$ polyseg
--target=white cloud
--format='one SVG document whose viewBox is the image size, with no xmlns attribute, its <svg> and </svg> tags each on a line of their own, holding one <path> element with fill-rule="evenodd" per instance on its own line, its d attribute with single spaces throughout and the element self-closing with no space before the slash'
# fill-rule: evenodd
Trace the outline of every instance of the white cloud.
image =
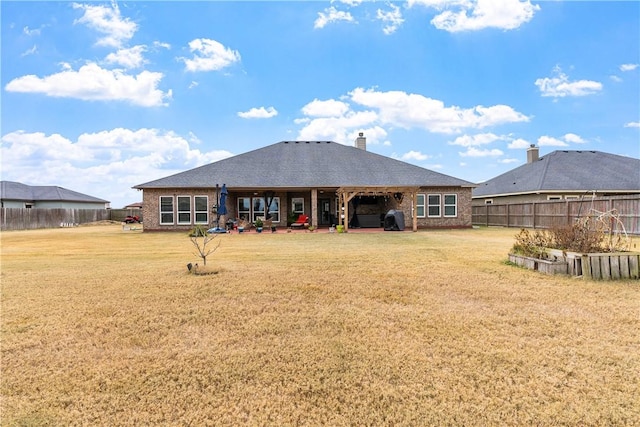
<svg viewBox="0 0 640 427">
<path fill-rule="evenodd" d="M 532 5 L 529 0 L 524 1 L 516 0 L 478 0 L 474 2 L 452 2 L 463 7 L 458 11 L 453 11 L 448 9 L 434 17 L 431 22 L 436 28 L 450 32 L 471 31 L 493 28 L 508 30 L 516 29 L 533 18 L 534 14 L 541 8 L 537 5 Z M 451 6 L 449 2 L 414 2 L 436 7 Z"/>
<path fill-rule="evenodd" d="M 133 69 L 142 66 L 145 62 L 142 54 L 148 49 L 143 44 L 129 48 L 124 48 L 117 50 L 117 52 L 108 54 L 105 59 L 108 63 L 120 65 L 128 69 Z"/>
<path fill-rule="evenodd" d="M 319 29 L 324 28 L 327 24 L 340 21 L 351 22 L 355 22 L 355 20 L 351 14 L 351 13 L 343 11 L 338 11 L 335 7 L 331 6 L 332 7 L 327 8 L 322 12 L 318 12 L 318 17 L 314 23 L 314 28 Z"/>
<path fill-rule="evenodd" d="M 241 58 L 239 52 L 226 47 L 219 42 L 215 40 L 201 38 L 192 40 L 189 44 L 189 49 L 194 54 L 193 58 L 178 58 L 185 63 L 187 71 L 197 72 L 200 71 L 216 71 L 222 69 L 240 61 Z"/>
<path fill-rule="evenodd" d="M 302 112 L 307 116 L 318 117 L 339 117 L 345 114 L 349 109 L 349 105 L 341 101 L 332 100 L 321 100 L 315 99 L 302 108 Z"/>
<path fill-rule="evenodd" d="M 33 45 L 33 47 L 22 53 L 21 56 L 22 57 L 28 56 L 34 54 L 38 52 L 37 47 L 36 45 Z"/>
<path fill-rule="evenodd" d="M 619 83 L 623 81 L 623 79 L 616 75 L 610 75 L 609 78 L 613 81 L 617 83 Z"/>
<path fill-rule="evenodd" d="M 381 144 L 387 146 L 391 145 L 390 141 L 386 140 L 388 135 L 387 131 L 383 128 L 379 126 L 373 126 L 352 131 L 348 136 L 349 141 L 355 142 L 356 139 L 361 131 L 367 139 L 367 145 L 376 145 Z"/>
<path fill-rule="evenodd" d="M 519 163 L 520 161 L 520 160 L 512 158 L 507 158 L 505 159 L 500 159 L 499 158 L 498 163 L 506 164 Z"/>
<path fill-rule="evenodd" d="M 440 10 L 446 7 L 462 6 L 469 9 L 472 5 L 472 0 L 408 0 L 408 6 L 412 7 L 415 5 L 419 5 L 428 7 L 432 7 Z"/>
<path fill-rule="evenodd" d="M 377 109 L 380 123 L 407 128 L 422 128 L 434 133 L 455 133 L 468 128 L 475 128 L 479 129 L 500 124 L 529 121 L 528 117 L 505 105 L 497 105 L 489 107 L 480 106 L 464 109 L 456 106 L 446 107 L 442 101 L 431 99 L 418 94 L 410 94 L 400 91 L 379 92 L 372 89 L 367 90 L 358 87 L 348 94 L 352 101 L 362 106 Z"/>
<path fill-rule="evenodd" d="M 481 150 L 474 147 L 468 147 L 467 152 L 459 152 L 459 155 L 463 157 L 496 157 L 501 156 L 505 153 L 498 149 L 485 149 Z"/>
<path fill-rule="evenodd" d="M 355 139 L 352 135 L 355 130 L 364 130 L 367 128 L 375 127 L 377 117 L 376 113 L 371 111 L 357 112 L 351 111 L 340 117 L 324 117 L 314 118 L 304 122 L 304 127 L 299 131 L 297 140 L 330 140 L 341 143 L 348 144 L 352 144 Z M 369 143 L 372 135 L 365 134 Z"/>
<path fill-rule="evenodd" d="M 554 72 L 555 76 L 553 77 L 540 78 L 535 81 L 535 84 L 539 89 L 544 97 L 584 96 L 594 94 L 602 90 L 602 83 L 594 81 L 586 80 L 570 81 L 567 75 L 563 73 L 560 67 L 555 67 Z"/>
<path fill-rule="evenodd" d="M 203 152 L 190 146 L 199 142 L 193 133 L 185 138 L 174 133 L 152 129 L 142 129 L 134 130 L 117 128 L 111 130 L 80 135 L 75 142 L 58 134 L 47 135 L 39 132 L 31 133 L 17 131 L 2 136 L 0 147 L 4 179 L 17 181 L 35 185 L 56 185 L 112 201 L 112 206 L 118 208 L 141 199 L 141 194 L 130 187 L 155 179 L 229 157 L 233 154 L 224 150 Z"/>
<path fill-rule="evenodd" d="M 266 118 L 270 118 L 275 116 L 278 114 L 277 110 L 273 107 L 269 107 L 265 109 L 263 106 L 258 108 L 252 108 L 248 111 L 244 112 L 238 112 L 237 115 L 242 118 L 252 119 L 253 118 L 260 118 L 258 119 Z"/>
<path fill-rule="evenodd" d="M 38 36 L 41 34 L 41 30 L 40 28 L 36 29 L 31 29 L 27 26 L 26 25 L 23 29 L 23 33 L 28 36 Z"/>
<path fill-rule="evenodd" d="M 200 84 L 196 81 L 193 81 L 189 84 L 188 89 L 192 89 L 198 86 Z"/>
<path fill-rule="evenodd" d="M 513 140 L 509 143 L 507 147 L 510 149 L 518 149 L 529 148 L 531 144 L 531 143 L 523 139 L 519 138 Z"/>
<path fill-rule="evenodd" d="M 102 46 L 119 47 L 125 42 L 131 39 L 137 30 L 138 27 L 136 23 L 127 18 L 122 17 L 116 2 L 112 2 L 111 7 L 100 5 L 89 5 L 73 3 L 73 9 L 81 9 L 85 12 L 82 17 L 74 21 L 74 23 L 80 23 L 84 24 L 100 33 L 105 35 L 98 40 L 97 44 Z"/>
<path fill-rule="evenodd" d="M 542 136 L 538 138 L 537 142 L 539 147 L 546 146 L 557 146 L 564 147 L 568 146 L 568 144 L 560 139 L 548 136 Z"/>
<path fill-rule="evenodd" d="M 27 133 L 21 130 L 4 135 L 1 139 L 2 160 L 4 171 L 16 164 L 27 165 L 35 168 L 44 158 L 48 161 L 65 161 L 69 159 L 76 161 L 81 162 L 93 159 L 93 155 L 88 148 L 73 144 L 70 140 L 58 134 L 45 135 L 43 132 Z"/>
<path fill-rule="evenodd" d="M 376 18 L 386 24 L 383 29 L 383 32 L 387 35 L 393 34 L 402 24 L 404 21 L 402 14 L 398 6 L 390 3 L 389 6 L 391 10 L 385 11 L 378 9 L 376 14 Z"/>
<path fill-rule="evenodd" d="M 76 71 L 64 63 L 62 72 L 41 78 L 34 75 L 27 75 L 11 80 L 4 89 L 11 92 L 40 93 L 55 97 L 75 98 L 85 100 L 116 101 L 125 101 L 137 105 L 149 107 L 166 105 L 164 100 L 172 98 L 171 91 L 163 92 L 157 87 L 163 77 L 163 73 L 144 71 L 136 75 L 128 75 L 119 70 L 105 70 L 93 62 L 81 67 Z"/>
<path fill-rule="evenodd" d="M 337 0 L 341 3 L 346 4 L 350 6 L 357 6 L 361 4 L 364 0 Z"/>
<path fill-rule="evenodd" d="M 408 152 L 401 156 L 401 159 L 406 161 L 411 160 L 423 161 L 429 159 L 430 157 L 429 155 L 421 153 L 420 151 L 416 151 L 412 150 Z"/>
<path fill-rule="evenodd" d="M 465 147 L 484 145 L 500 140 L 505 140 L 507 137 L 496 135 L 492 133 L 482 133 L 484 134 L 468 135 L 463 135 L 458 137 L 453 141 L 449 142 L 450 145 L 457 145 Z"/>
<path fill-rule="evenodd" d="M 160 48 L 166 49 L 169 50 L 171 49 L 171 45 L 168 43 L 156 41 L 153 42 L 153 47 L 157 49 Z"/>
<path fill-rule="evenodd" d="M 497 105 L 488 107 L 478 106 L 465 109 L 454 106 L 448 107 L 441 101 L 432 99 L 416 94 L 410 94 L 400 91 L 381 92 L 371 89 L 356 88 L 339 100 L 314 100 L 302 108 L 303 117 L 294 119 L 294 123 L 303 126 L 297 137 L 302 140 L 332 140 L 340 143 L 351 144 L 354 132 L 370 129 L 375 131 L 373 135 L 367 134 L 367 138 L 377 143 L 390 144 L 387 139 L 387 129 L 400 128 L 409 130 L 416 129 L 437 133 L 453 134 L 466 129 L 479 129 L 509 123 L 528 122 L 530 118 L 506 105 Z M 456 145 L 468 143 L 474 139 L 477 144 L 487 140 L 509 138 L 488 133 L 456 140 Z"/>
<path fill-rule="evenodd" d="M 583 138 L 575 134 L 571 133 L 566 133 L 563 138 L 566 142 L 571 143 L 582 144 L 586 142 Z"/>
<path fill-rule="evenodd" d="M 631 71 L 635 70 L 640 64 L 634 63 L 636 64 L 632 64 L 630 63 L 628 64 L 621 64 L 619 68 L 620 70 L 624 72 Z"/>
<path fill-rule="evenodd" d="M 640 128 L 640 122 L 629 122 L 624 125 L 625 128 Z"/>
</svg>

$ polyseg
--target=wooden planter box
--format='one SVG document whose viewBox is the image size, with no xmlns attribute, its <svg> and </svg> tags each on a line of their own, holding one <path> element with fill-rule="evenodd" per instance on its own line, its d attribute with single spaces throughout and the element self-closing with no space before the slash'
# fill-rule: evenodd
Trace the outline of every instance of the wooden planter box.
<svg viewBox="0 0 640 427">
<path fill-rule="evenodd" d="M 640 279 L 640 273 L 639 269 L 640 263 L 640 254 L 636 253 L 626 253 L 590 253 L 582 256 L 582 269 L 584 277 L 600 280 L 635 279 Z"/>
<path fill-rule="evenodd" d="M 568 264 L 566 261 L 556 260 L 539 259 L 515 254 L 509 254 L 509 261 L 519 266 L 551 275 L 560 274 L 568 274 Z"/>
<path fill-rule="evenodd" d="M 545 272 L 549 274 L 568 274 L 572 276 L 582 276 L 589 279 L 600 280 L 640 279 L 640 253 L 629 252 L 609 253 L 583 253 L 571 252 L 554 249 L 546 249 L 549 259 L 543 260 L 511 254 L 509 256 L 510 261 L 531 269 Z M 559 267 L 551 267 L 546 263 L 566 263 L 566 271 Z M 516 257 L 525 259 L 520 261 L 515 260 Z"/>
</svg>

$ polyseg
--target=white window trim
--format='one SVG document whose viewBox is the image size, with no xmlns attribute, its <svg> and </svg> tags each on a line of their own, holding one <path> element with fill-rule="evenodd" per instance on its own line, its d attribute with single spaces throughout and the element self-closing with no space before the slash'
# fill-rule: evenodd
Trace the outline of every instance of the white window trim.
<svg viewBox="0 0 640 427">
<path fill-rule="evenodd" d="M 209 211 L 208 207 L 209 205 L 209 200 L 208 196 L 204 195 L 197 195 L 193 196 L 193 218 L 194 224 L 208 224 L 209 222 Z M 196 198 L 205 198 L 205 210 L 196 210 Z M 207 216 L 205 221 L 198 221 L 197 219 L 197 215 L 203 213 Z"/>
<path fill-rule="evenodd" d="M 292 208 L 295 207 L 296 201 L 297 201 L 301 202 L 302 206 L 302 211 L 297 211 L 292 209 L 292 212 L 298 214 L 304 214 L 304 198 L 302 197 L 295 197 L 291 199 L 292 204 Z"/>
<path fill-rule="evenodd" d="M 177 196 L 176 197 L 176 218 L 177 224 L 181 225 L 192 224 L 193 220 L 192 205 L 192 200 L 191 196 L 185 195 L 179 195 Z M 189 210 L 187 211 L 183 211 L 179 210 L 179 201 L 181 198 L 185 198 L 189 200 Z M 189 214 L 189 220 L 187 221 L 180 221 L 180 216 L 181 212 L 182 214 L 187 213 Z"/>
<path fill-rule="evenodd" d="M 427 216 L 427 195 L 424 193 L 418 193 L 416 196 L 416 205 L 415 210 L 417 219 L 418 218 L 426 218 Z M 418 206 L 423 208 L 423 215 L 419 215 L 417 214 L 418 210 Z M 419 204 L 417 201 L 420 196 L 424 197 L 423 198 L 423 204 Z"/>
<path fill-rule="evenodd" d="M 561 195 L 548 195 L 547 198 L 548 201 L 562 200 L 563 198 L 563 196 Z"/>
<path fill-rule="evenodd" d="M 266 213 L 265 214 L 266 208 L 266 198 L 262 196 L 251 197 L 251 221 L 254 222 L 256 221 L 258 217 L 265 217 Z M 263 208 L 262 210 L 256 210 L 254 206 L 255 206 L 255 200 L 262 200 L 262 204 Z"/>
<path fill-rule="evenodd" d="M 277 201 L 278 210 L 272 210 L 267 212 L 267 214 L 277 215 L 278 219 L 276 222 L 274 219 L 273 223 L 274 222 L 280 223 L 281 219 L 280 206 L 280 198 L 279 196 L 275 196 L 273 197 L 272 206 Z M 266 205 L 266 201 L 265 199 L 265 203 Z"/>
<path fill-rule="evenodd" d="M 236 205 L 237 213 L 237 217 L 242 219 L 242 215 L 247 215 L 246 221 L 247 220 L 248 222 L 251 218 L 251 197 L 246 197 L 242 196 L 244 197 L 239 197 L 238 196 Z M 247 200 L 248 199 L 249 208 L 248 212 L 247 210 L 240 210 L 240 201 L 243 200 Z"/>
<path fill-rule="evenodd" d="M 443 200 L 441 194 L 431 193 L 432 194 L 427 194 L 426 205 L 427 209 L 426 213 L 428 218 L 438 218 L 442 217 L 442 204 Z M 436 206 L 434 203 L 433 205 L 429 204 L 429 198 L 432 196 L 436 196 L 439 198 L 439 202 Z M 438 206 L 438 215 L 431 215 L 428 208 Z"/>
<path fill-rule="evenodd" d="M 490 205 L 494 204 L 494 200 L 492 199 L 485 199 L 484 202 L 485 205 Z"/>
<path fill-rule="evenodd" d="M 579 200 L 580 198 L 580 196 L 576 195 L 566 195 L 565 198 L 565 200 Z"/>
<path fill-rule="evenodd" d="M 442 213 L 444 217 L 451 218 L 457 217 L 458 207 L 458 202 L 457 204 L 458 199 L 457 194 L 453 193 L 448 193 L 450 194 L 444 194 L 442 198 L 442 202 L 443 206 Z M 455 214 L 453 215 L 447 215 L 446 212 L 446 207 L 450 207 L 452 206 L 455 208 Z M 446 198 L 452 196 L 455 198 L 455 202 L 453 205 L 451 204 L 446 204 Z"/>
<path fill-rule="evenodd" d="M 175 202 L 175 198 L 172 196 L 159 196 L 159 224 L 162 225 L 174 225 L 175 223 L 175 209 L 176 207 Z M 162 211 L 162 199 L 164 198 L 170 198 L 172 202 L 172 211 L 171 209 L 172 221 L 170 222 L 163 222 L 162 218 L 164 213 L 168 215 L 169 211 Z"/>
</svg>

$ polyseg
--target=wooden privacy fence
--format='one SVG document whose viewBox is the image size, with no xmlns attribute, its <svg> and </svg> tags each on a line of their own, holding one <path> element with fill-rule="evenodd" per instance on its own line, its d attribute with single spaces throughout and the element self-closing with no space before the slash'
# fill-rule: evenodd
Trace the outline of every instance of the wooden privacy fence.
<svg viewBox="0 0 640 427">
<path fill-rule="evenodd" d="M 608 212 L 615 212 L 628 234 L 640 235 L 640 194 L 636 195 L 618 196 L 595 198 L 588 198 L 577 200 L 542 201 L 505 204 L 491 204 L 472 207 L 472 219 L 473 225 L 544 229 L 573 224 L 576 219 Z M 614 223 L 614 231 L 622 231 L 620 224 Z"/>
<path fill-rule="evenodd" d="M 127 215 L 138 215 L 142 219 L 140 210 L 110 209 L 72 209 L 56 208 L 52 209 L 26 208 L 0 208 L 0 220 L 1 230 L 20 230 L 63 227 L 67 227 L 99 221 L 109 220 L 118 221 L 123 221 Z"/>
</svg>

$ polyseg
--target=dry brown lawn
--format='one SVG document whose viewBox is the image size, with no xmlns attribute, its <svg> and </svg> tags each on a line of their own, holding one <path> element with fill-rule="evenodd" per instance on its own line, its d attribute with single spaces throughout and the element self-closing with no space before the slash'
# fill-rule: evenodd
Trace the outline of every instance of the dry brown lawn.
<svg viewBox="0 0 640 427">
<path fill-rule="evenodd" d="M 239 425 L 307 426 L 450 425 L 640 425 L 640 281 L 602 282 L 547 276 L 505 264 L 516 229 L 493 229 L 360 234 L 298 233 L 221 235 L 219 250 L 209 259 L 209 267 L 219 274 L 196 276 L 187 274 L 186 263 L 198 261 L 186 234 L 125 232 L 119 225 L 2 233 L 1 262 L 1 422 L 2 426 Z"/>
</svg>

